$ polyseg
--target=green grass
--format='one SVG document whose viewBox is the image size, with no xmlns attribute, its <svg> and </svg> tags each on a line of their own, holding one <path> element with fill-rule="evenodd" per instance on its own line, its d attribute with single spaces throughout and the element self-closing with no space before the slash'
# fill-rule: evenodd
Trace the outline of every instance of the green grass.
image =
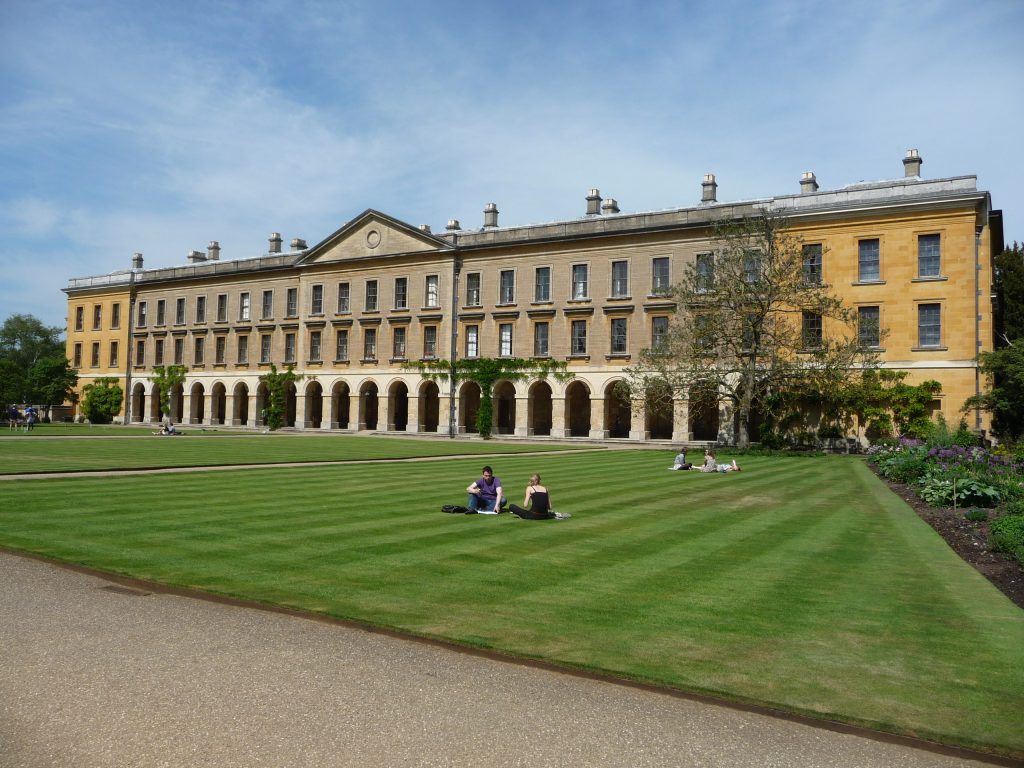
<svg viewBox="0 0 1024 768">
<path fill-rule="evenodd" d="M 175 437 L 153 436 L 115 438 L 108 433 L 105 439 L 90 438 L 51 440 L 0 440 L 0 474 L 178 467 L 406 458 L 457 455 L 487 455 L 564 450 L 572 446 L 516 442 L 406 438 L 337 435 L 305 436 L 290 434 L 254 434 L 198 433 Z"/>
<path fill-rule="evenodd" d="M 5 481 L 0 484 L 0 544 L 117 573 L 331 615 L 469 645 L 820 717 L 1020 756 L 1024 754 L 1024 614 L 961 559 L 855 458 L 744 458 L 744 473 L 723 475 L 666 472 L 671 452 L 603 451 L 586 453 L 490 458 L 517 503 L 530 472 L 541 471 L 559 510 L 574 513 L 569 521 L 524 522 L 510 517 L 446 515 L 437 511 L 442 503 L 463 503 L 463 487 L 478 474 L 480 458 L 420 463 L 264 469 L 194 475 Z"/>
</svg>

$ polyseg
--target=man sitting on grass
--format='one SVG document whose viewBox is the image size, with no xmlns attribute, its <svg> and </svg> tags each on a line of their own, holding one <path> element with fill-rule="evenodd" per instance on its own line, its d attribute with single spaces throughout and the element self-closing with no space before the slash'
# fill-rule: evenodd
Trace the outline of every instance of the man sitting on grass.
<svg viewBox="0 0 1024 768">
<path fill-rule="evenodd" d="M 467 487 L 468 497 L 468 505 L 470 513 L 489 514 L 499 514 L 502 507 L 506 505 L 507 501 L 502 494 L 502 484 L 500 479 L 494 476 L 491 466 L 484 466 L 482 470 L 482 477 Z"/>
</svg>

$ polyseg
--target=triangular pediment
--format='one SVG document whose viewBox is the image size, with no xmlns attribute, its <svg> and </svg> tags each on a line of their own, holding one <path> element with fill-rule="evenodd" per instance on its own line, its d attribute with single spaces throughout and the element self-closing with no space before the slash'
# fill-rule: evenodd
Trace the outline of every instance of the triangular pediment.
<svg viewBox="0 0 1024 768">
<path fill-rule="evenodd" d="M 409 224 L 369 208 L 313 247 L 298 263 L 308 265 L 357 259 L 450 250 L 452 246 L 446 241 Z"/>
</svg>

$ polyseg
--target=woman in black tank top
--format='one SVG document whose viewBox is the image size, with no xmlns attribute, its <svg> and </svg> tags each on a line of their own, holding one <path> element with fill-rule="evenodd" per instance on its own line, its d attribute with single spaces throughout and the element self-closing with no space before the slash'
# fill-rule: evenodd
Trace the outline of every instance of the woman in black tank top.
<svg viewBox="0 0 1024 768">
<path fill-rule="evenodd" d="M 509 504 L 510 511 L 521 518 L 533 520 L 552 519 L 556 516 L 551 510 L 551 500 L 547 489 L 542 485 L 539 474 L 533 474 L 530 479 L 530 483 L 526 490 L 523 507 L 513 504 Z"/>
</svg>

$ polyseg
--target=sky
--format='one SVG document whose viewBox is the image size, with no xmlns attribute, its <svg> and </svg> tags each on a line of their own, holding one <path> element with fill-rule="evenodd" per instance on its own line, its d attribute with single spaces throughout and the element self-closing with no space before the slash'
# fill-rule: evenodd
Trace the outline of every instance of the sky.
<svg viewBox="0 0 1024 768">
<path fill-rule="evenodd" d="M 0 0 L 0 320 L 18 312 L 64 328 L 68 279 L 129 269 L 133 252 L 143 252 L 146 269 L 187 264 L 187 253 L 217 239 L 224 260 L 262 255 L 271 231 L 316 244 L 369 207 L 440 233 L 451 218 L 467 229 L 482 227 L 484 205 L 496 202 L 502 227 L 582 217 L 591 187 L 617 200 L 623 213 L 693 206 L 700 201 L 703 174 L 716 174 L 719 202 L 797 193 L 802 172 L 814 171 L 822 190 L 902 176 L 906 149 L 920 149 L 923 179 L 974 175 L 1004 213 L 1006 242 L 1024 241 L 1024 45 L 1024 0 L 859 0 L 855 3 L 734 0 L 655 2 L 524 0 L 485 3 L 329 0 L 106 1 Z"/>
</svg>

